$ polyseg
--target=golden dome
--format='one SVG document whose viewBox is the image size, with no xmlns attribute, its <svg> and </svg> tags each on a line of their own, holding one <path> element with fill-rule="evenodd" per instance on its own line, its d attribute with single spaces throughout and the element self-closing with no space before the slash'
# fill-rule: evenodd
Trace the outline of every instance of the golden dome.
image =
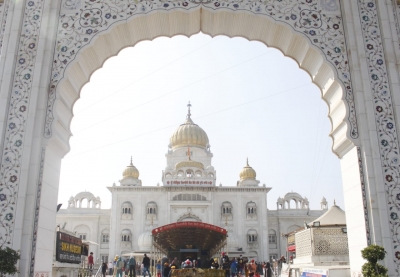
<svg viewBox="0 0 400 277">
<path fill-rule="evenodd" d="M 131 157 L 131 162 L 129 166 L 127 166 L 125 170 L 123 172 L 123 178 L 129 178 L 129 177 L 137 179 L 139 177 L 139 173 L 138 169 L 134 166 L 132 162 L 132 158 Z"/>
<path fill-rule="evenodd" d="M 208 137 L 205 131 L 200 127 L 192 121 L 190 111 L 190 102 L 188 105 L 189 109 L 187 117 L 186 122 L 179 126 L 177 130 L 173 134 L 170 139 L 170 145 L 172 149 L 185 146 L 185 147 L 189 145 L 202 148 L 207 148 L 209 142 Z"/>
<path fill-rule="evenodd" d="M 251 180 L 255 180 L 256 176 L 256 174 L 255 170 L 251 167 L 250 167 L 248 163 L 248 158 L 247 161 L 246 165 L 242 170 L 240 173 L 240 180 L 251 179 Z"/>
</svg>

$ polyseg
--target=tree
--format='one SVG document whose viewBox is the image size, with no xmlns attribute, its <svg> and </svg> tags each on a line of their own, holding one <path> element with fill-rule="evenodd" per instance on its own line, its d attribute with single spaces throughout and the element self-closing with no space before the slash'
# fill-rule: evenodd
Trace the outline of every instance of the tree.
<svg viewBox="0 0 400 277">
<path fill-rule="evenodd" d="M 361 249 L 362 257 L 368 261 L 368 262 L 363 265 L 362 268 L 362 273 L 364 277 L 388 277 L 387 270 L 388 272 L 387 268 L 379 264 L 378 265 L 378 261 L 382 260 L 385 258 L 386 252 L 383 247 L 376 245 L 370 245 L 362 250 Z"/>
<path fill-rule="evenodd" d="M 20 256 L 19 252 L 12 249 L 8 247 L 4 248 L 0 248 L 0 277 L 4 277 L 7 273 L 13 275 L 18 272 L 18 269 L 16 268 L 16 264 L 20 258 Z"/>
</svg>

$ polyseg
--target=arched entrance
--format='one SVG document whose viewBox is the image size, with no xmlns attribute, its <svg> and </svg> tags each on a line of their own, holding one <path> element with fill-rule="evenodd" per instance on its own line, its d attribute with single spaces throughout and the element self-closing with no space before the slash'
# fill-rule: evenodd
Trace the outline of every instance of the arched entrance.
<svg viewBox="0 0 400 277">
<path fill-rule="evenodd" d="M 384 245 L 388 255 L 386 262 L 391 276 L 396 276 L 400 264 L 397 231 L 400 221 L 397 212 L 400 203 L 398 177 L 400 173 L 396 120 L 399 116 L 394 92 L 398 92 L 398 76 L 394 56 L 398 61 L 397 28 L 396 4 L 387 5 L 386 1 L 364 0 L 353 1 L 325 0 L 296 0 L 255 2 L 219 1 L 150 1 L 144 2 L 105 0 L 92 1 L 30 0 L 1 3 L 1 52 L 0 69 L 2 104 L 0 119 L 2 125 L 1 148 L 2 158 L 0 171 L 1 185 L 0 245 L 21 249 L 20 271 L 22 276 L 51 271 L 55 219 L 55 211 L 59 172 L 62 157 L 68 152 L 73 103 L 79 98 L 80 89 L 94 71 L 109 57 L 117 54 L 119 50 L 145 39 L 150 40 L 158 36 L 191 35 L 200 31 L 212 35 L 242 36 L 250 40 L 259 40 L 269 46 L 278 48 L 287 56 L 297 61 L 300 67 L 309 73 L 313 81 L 321 90 L 322 97 L 329 107 L 329 116 L 332 126 L 333 152 L 341 158 L 347 216 L 352 271 L 357 275 L 362 261 L 358 251 L 371 242 Z M 390 26 L 390 31 L 384 32 L 380 26 Z"/>
<path fill-rule="evenodd" d="M 152 230 L 153 240 L 154 246 L 159 249 L 171 258 L 175 257 L 179 257 L 179 260 L 182 261 L 189 257 L 192 259 L 202 258 L 203 259 L 211 257 L 217 253 L 222 248 L 226 245 L 227 235 L 227 230 L 217 226 L 200 222 L 177 222 L 174 223 L 158 227 Z"/>
</svg>

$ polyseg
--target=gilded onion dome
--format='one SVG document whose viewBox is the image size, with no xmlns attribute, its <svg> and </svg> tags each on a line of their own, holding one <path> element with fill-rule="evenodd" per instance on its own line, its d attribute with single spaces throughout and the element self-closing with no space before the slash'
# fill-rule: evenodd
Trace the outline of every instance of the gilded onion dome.
<svg viewBox="0 0 400 277">
<path fill-rule="evenodd" d="M 188 108 L 188 114 L 185 123 L 181 124 L 178 128 L 172 135 L 170 139 L 170 146 L 173 150 L 179 147 L 185 147 L 189 145 L 206 149 L 209 143 L 208 137 L 205 131 L 200 127 L 192 121 L 191 117 L 190 108 L 191 106 L 189 101 Z"/>
<path fill-rule="evenodd" d="M 255 180 L 256 176 L 256 174 L 255 170 L 251 167 L 249 165 L 248 160 L 247 158 L 246 166 L 244 167 L 240 173 L 240 180 L 244 180 L 248 179 Z"/>
<path fill-rule="evenodd" d="M 139 173 L 138 169 L 134 166 L 132 162 L 132 158 L 131 157 L 131 162 L 129 166 L 127 166 L 125 170 L 123 172 L 123 178 L 133 178 L 137 179 L 139 177 Z"/>
</svg>

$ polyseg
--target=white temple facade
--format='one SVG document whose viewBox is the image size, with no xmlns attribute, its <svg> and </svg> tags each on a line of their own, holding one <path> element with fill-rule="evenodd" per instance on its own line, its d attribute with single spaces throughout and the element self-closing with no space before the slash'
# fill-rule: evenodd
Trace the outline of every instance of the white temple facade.
<svg viewBox="0 0 400 277">
<path fill-rule="evenodd" d="M 216 186 L 216 171 L 212 165 L 212 154 L 207 133 L 191 120 L 190 107 L 186 120 L 172 135 L 166 156 L 166 166 L 162 173 L 162 185 L 152 186 L 142 186 L 139 171 L 131 162 L 123 171 L 123 177 L 119 185 L 108 186 L 112 199 L 112 209 L 101 209 L 101 200 L 88 192 L 82 192 L 70 198 L 67 209 L 61 209 L 57 215 L 57 224 L 63 229 L 73 232 L 82 239 L 92 242 L 90 249 L 99 262 L 124 253 L 136 253 L 140 256 L 151 251 L 151 230 L 167 224 L 184 221 L 194 221 L 207 223 L 225 228 L 229 232 L 226 249 L 231 256 L 241 255 L 261 261 L 271 260 L 286 253 L 286 243 L 281 234 L 300 228 L 305 221 L 310 222 L 325 212 L 327 206 L 326 199 L 320 210 L 309 210 L 309 200 L 296 193 L 289 193 L 277 200 L 277 210 L 267 210 L 267 194 L 271 188 L 261 186 L 256 177 L 256 172 L 247 161 L 239 175 L 239 179 L 235 186 Z"/>
</svg>

